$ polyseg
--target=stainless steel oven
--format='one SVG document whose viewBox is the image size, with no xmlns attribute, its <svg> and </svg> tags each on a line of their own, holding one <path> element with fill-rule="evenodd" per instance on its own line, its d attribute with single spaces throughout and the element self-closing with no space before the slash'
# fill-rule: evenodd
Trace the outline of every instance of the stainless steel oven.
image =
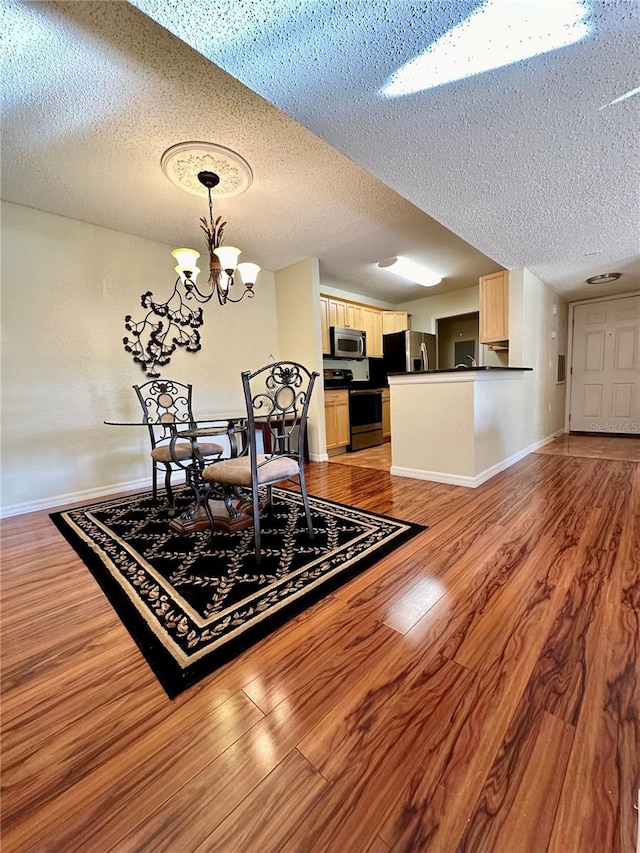
<svg viewBox="0 0 640 853">
<path fill-rule="evenodd" d="M 349 403 L 351 442 L 348 450 L 352 452 L 381 444 L 383 440 L 382 429 L 382 390 L 378 389 L 349 390 Z"/>
</svg>

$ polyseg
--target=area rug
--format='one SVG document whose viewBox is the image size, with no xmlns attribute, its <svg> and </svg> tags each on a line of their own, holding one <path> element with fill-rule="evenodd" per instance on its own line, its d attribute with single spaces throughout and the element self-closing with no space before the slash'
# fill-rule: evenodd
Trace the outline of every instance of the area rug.
<svg viewBox="0 0 640 853">
<path fill-rule="evenodd" d="M 274 515 L 265 515 L 262 524 L 262 563 L 255 564 L 253 528 L 233 533 L 217 529 L 212 545 L 208 530 L 182 535 L 171 532 L 166 504 L 154 505 L 151 493 L 122 497 L 51 514 L 53 522 L 87 565 L 171 699 L 207 675 L 426 528 L 313 496 L 309 496 L 316 538 L 309 539 L 300 493 L 283 489 L 274 489 Z M 177 493 L 177 513 L 190 508 L 190 492 L 185 489 Z"/>
</svg>

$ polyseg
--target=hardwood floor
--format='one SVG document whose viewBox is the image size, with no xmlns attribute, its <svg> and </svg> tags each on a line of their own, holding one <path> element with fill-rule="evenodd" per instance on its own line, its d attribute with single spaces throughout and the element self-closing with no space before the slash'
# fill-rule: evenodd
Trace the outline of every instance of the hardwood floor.
<svg viewBox="0 0 640 853">
<path fill-rule="evenodd" d="M 622 437 L 594 434 L 590 435 L 582 434 L 564 434 L 538 450 L 539 453 L 554 454 L 627 461 L 640 462 L 640 436 L 632 435 Z"/>
<path fill-rule="evenodd" d="M 476 490 L 393 477 L 386 472 L 344 464 L 309 464 L 308 489 L 314 494 L 429 525 L 423 533 L 175 700 L 170 702 L 88 571 L 42 511 L 3 522 L 2 581 L 2 851 L 171 851 L 383 853 L 388 850 L 485 853 L 632 853 L 636 844 L 640 774 L 640 463 L 543 452 L 532 454 Z"/>
<path fill-rule="evenodd" d="M 330 458 L 330 463 L 360 467 L 371 468 L 388 472 L 391 466 L 391 446 L 390 442 L 384 442 L 383 444 L 352 453 L 342 453 Z"/>
</svg>

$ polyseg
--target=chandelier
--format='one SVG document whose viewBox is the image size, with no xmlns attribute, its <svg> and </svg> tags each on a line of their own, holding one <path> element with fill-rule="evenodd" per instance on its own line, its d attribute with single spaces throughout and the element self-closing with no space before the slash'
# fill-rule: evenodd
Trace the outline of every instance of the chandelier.
<svg viewBox="0 0 640 853">
<path fill-rule="evenodd" d="M 235 247 L 222 245 L 224 230 L 227 223 L 222 221 L 219 215 L 214 221 L 212 191 L 220 182 L 219 174 L 209 171 L 200 171 L 197 176 L 198 180 L 208 191 L 209 218 L 201 217 L 201 227 L 206 236 L 210 269 L 209 278 L 210 292 L 204 293 L 198 289 L 195 280 L 199 271 L 193 263 L 194 270 L 189 269 L 189 263 L 184 253 L 191 253 L 195 260 L 200 256 L 195 250 L 183 249 L 172 252 L 178 263 L 176 270 L 182 278 L 186 272 L 195 272 L 195 278 L 189 281 L 189 288 L 199 301 L 206 302 L 210 300 L 215 292 L 221 305 L 231 302 L 239 302 L 246 296 L 251 297 L 255 295 L 253 289 L 258 274 L 261 268 L 257 264 L 246 262 L 238 264 L 238 260 L 241 250 Z M 244 288 L 239 298 L 233 299 L 230 294 L 231 288 L 236 282 L 235 278 L 236 273 L 240 274 Z"/>
<path fill-rule="evenodd" d="M 261 266 L 247 262 L 237 263 L 241 250 L 235 247 L 222 245 L 226 222 L 219 216 L 214 219 L 213 193 L 219 187 L 218 195 L 238 195 L 250 185 L 252 178 L 251 168 L 238 154 L 212 143 L 182 143 L 167 150 L 161 160 L 162 169 L 172 182 L 191 193 L 201 195 L 203 186 L 207 191 L 209 216 L 199 219 L 206 238 L 209 261 L 208 284 L 202 289 L 197 285 L 199 252 L 189 248 L 177 248 L 171 253 L 176 262 L 175 270 L 178 275 L 172 292 L 165 302 L 154 301 L 152 292 L 148 291 L 141 295 L 141 306 L 148 310 L 142 321 L 135 321 L 130 314 L 125 317 L 125 328 L 130 334 L 123 338 L 124 347 L 150 378 L 159 378 L 159 369 L 167 364 L 178 346 L 192 353 L 201 349 L 199 328 L 203 325 L 203 311 L 193 303 L 208 303 L 215 295 L 222 306 L 229 302 L 238 303 L 245 297 L 254 298 L 254 286 Z M 236 299 L 231 290 L 241 284 L 244 288 Z"/>
</svg>

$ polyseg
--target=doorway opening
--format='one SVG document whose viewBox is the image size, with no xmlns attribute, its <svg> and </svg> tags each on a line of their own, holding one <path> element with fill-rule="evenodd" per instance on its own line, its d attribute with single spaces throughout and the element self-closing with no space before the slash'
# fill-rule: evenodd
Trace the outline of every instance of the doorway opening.
<svg viewBox="0 0 640 853">
<path fill-rule="evenodd" d="M 455 368 L 457 364 L 472 364 L 472 360 L 479 364 L 480 345 L 479 340 L 479 311 L 436 319 L 436 326 L 438 357 L 438 369 L 444 369 Z"/>
</svg>

